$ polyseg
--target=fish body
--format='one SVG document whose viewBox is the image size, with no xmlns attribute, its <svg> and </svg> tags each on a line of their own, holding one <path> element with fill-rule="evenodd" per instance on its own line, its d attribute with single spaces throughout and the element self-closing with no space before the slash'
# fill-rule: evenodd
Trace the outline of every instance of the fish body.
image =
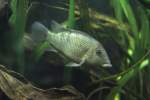
<svg viewBox="0 0 150 100">
<path fill-rule="evenodd" d="M 37 42 L 46 40 L 54 50 L 55 50 L 61 55 L 66 58 L 70 60 L 70 63 L 66 64 L 66 66 L 71 66 L 76 67 L 80 66 L 85 63 L 91 65 L 93 65 L 105 67 L 110 67 L 112 66 L 107 54 L 101 43 L 92 37 L 85 33 L 77 30 L 63 28 L 61 25 L 54 21 L 53 20 L 51 26 L 52 30 L 49 31 L 45 26 L 38 22 L 33 23 L 32 28 L 32 33 L 31 37 Z M 36 33 L 36 37 L 35 35 Z"/>
</svg>

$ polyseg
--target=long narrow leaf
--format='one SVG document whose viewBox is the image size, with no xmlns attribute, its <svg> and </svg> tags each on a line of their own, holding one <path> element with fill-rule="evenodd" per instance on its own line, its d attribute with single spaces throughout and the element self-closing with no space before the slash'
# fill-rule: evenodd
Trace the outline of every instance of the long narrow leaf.
<svg viewBox="0 0 150 100">
<path fill-rule="evenodd" d="M 132 10 L 132 8 L 129 2 L 129 0 L 120 0 L 120 3 L 125 14 L 125 16 L 126 16 L 129 23 L 131 27 L 131 29 L 133 33 L 134 34 L 136 35 L 134 36 L 138 38 L 138 29 L 136 19 Z"/>
<path fill-rule="evenodd" d="M 68 21 L 68 27 L 70 28 L 74 28 L 75 24 L 75 1 L 73 0 L 68 0 L 70 1 L 69 4 L 70 2 L 69 7 L 69 15 L 68 18 L 69 16 Z"/>
<path fill-rule="evenodd" d="M 136 63 L 134 67 L 130 70 L 129 71 L 129 72 L 122 76 L 123 77 L 119 80 L 118 81 L 118 86 L 114 87 L 111 91 L 106 100 L 114 100 L 114 98 L 118 92 L 119 94 L 123 86 L 125 86 L 126 83 L 132 78 L 136 75 L 139 73 L 137 72 L 139 72 L 145 68 L 147 66 L 139 65 L 143 63 L 142 62 L 150 55 L 150 50 L 139 60 L 140 61 Z"/>
<path fill-rule="evenodd" d="M 23 44 L 22 46 L 23 40 L 24 32 L 26 21 L 26 12 L 28 5 L 28 0 L 12 0 L 11 3 L 11 8 L 13 11 L 13 13 L 10 19 L 10 24 L 12 25 L 13 29 L 13 36 L 12 34 L 13 38 L 12 36 L 13 42 L 13 48 L 15 52 L 16 60 L 16 66 L 19 67 L 15 69 L 22 73 L 24 72 L 24 68 L 23 67 L 21 68 L 20 66 L 24 66 L 23 48 Z"/>
</svg>

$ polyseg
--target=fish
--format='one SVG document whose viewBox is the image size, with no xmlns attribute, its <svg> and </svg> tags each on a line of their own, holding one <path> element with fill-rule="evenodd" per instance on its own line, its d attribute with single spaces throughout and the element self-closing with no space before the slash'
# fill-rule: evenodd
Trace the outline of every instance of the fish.
<svg viewBox="0 0 150 100">
<path fill-rule="evenodd" d="M 80 67 L 84 64 L 97 66 L 104 67 L 112 67 L 112 65 L 107 53 L 102 44 L 97 40 L 88 34 L 79 30 L 65 28 L 60 24 L 53 20 L 51 22 L 51 28 L 50 30 L 45 26 L 41 23 L 37 21 L 34 22 L 31 27 L 31 33 L 30 37 L 32 38 L 34 42 L 38 43 L 43 41 L 47 41 L 48 42 L 50 47 L 49 50 L 58 53 L 65 61 L 67 58 L 68 63 L 65 64 L 65 66 L 74 67 Z"/>
</svg>

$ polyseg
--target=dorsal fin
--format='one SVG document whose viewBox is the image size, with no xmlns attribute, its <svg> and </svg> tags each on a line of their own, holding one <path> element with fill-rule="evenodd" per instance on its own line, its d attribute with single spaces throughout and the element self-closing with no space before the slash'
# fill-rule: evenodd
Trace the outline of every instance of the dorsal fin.
<svg viewBox="0 0 150 100">
<path fill-rule="evenodd" d="M 51 31 L 54 32 L 60 32 L 66 30 L 62 25 L 58 23 L 54 20 L 52 20 L 51 23 Z"/>
</svg>

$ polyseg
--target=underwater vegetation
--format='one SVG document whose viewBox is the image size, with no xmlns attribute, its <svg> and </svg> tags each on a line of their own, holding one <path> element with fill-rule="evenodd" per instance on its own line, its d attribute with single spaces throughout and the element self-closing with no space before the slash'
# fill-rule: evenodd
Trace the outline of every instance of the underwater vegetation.
<svg viewBox="0 0 150 100">
<path fill-rule="evenodd" d="M 150 40 L 150 0 L 54 0 L 56 1 L 50 0 L 0 0 L 0 91 L 0 100 L 7 100 L 11 99 L 16 100 L 87 100 L 150 100 Z M 102 63 L 101 59 L 103 59 L 105 63 L 110 64 L 111 62 L 112 67 L 103 67 L 98 64 L 88 64 L 93 59 L 90 55 L 96 52 L 95 48 L 90 50 L 85 49 L 85 52 L 82 52 L 84 45 L 90 48 L 94 47 L 93 40 L 96 41 L 102 45 L 98 51 L 101 54 L 100 59 L 97 63 Z M 79 57 L 80 61 L 76 60 L 68 54 L 73 50 L 80 54 L 76 57 Z M 85 37 L 80 40 L 75 40 L 70 36 Z M 64 40 L 58 43 L 59 38 L 54 36 L 60 34 L 61 34 L 60 38 Z M 72 41 L 65 42 L 63 41 L 69 39 L 76 41 L 72 43 Z M 83 54 L 88 51 L 87 55 L 82 58 Z M 78 47 L 72 44 L 78 42 Z M 69 61 L 65 59 L 68 58 L 70 63 L 66 66 Z M 89 41 L 85 42 L 88 36 Z M 49 34 L 53 32 L 55 35 Z M 85 43 L 81 42 L 83 39 Z M 66 46 L 68 44 L 72 46 Z"/>
</svg>

